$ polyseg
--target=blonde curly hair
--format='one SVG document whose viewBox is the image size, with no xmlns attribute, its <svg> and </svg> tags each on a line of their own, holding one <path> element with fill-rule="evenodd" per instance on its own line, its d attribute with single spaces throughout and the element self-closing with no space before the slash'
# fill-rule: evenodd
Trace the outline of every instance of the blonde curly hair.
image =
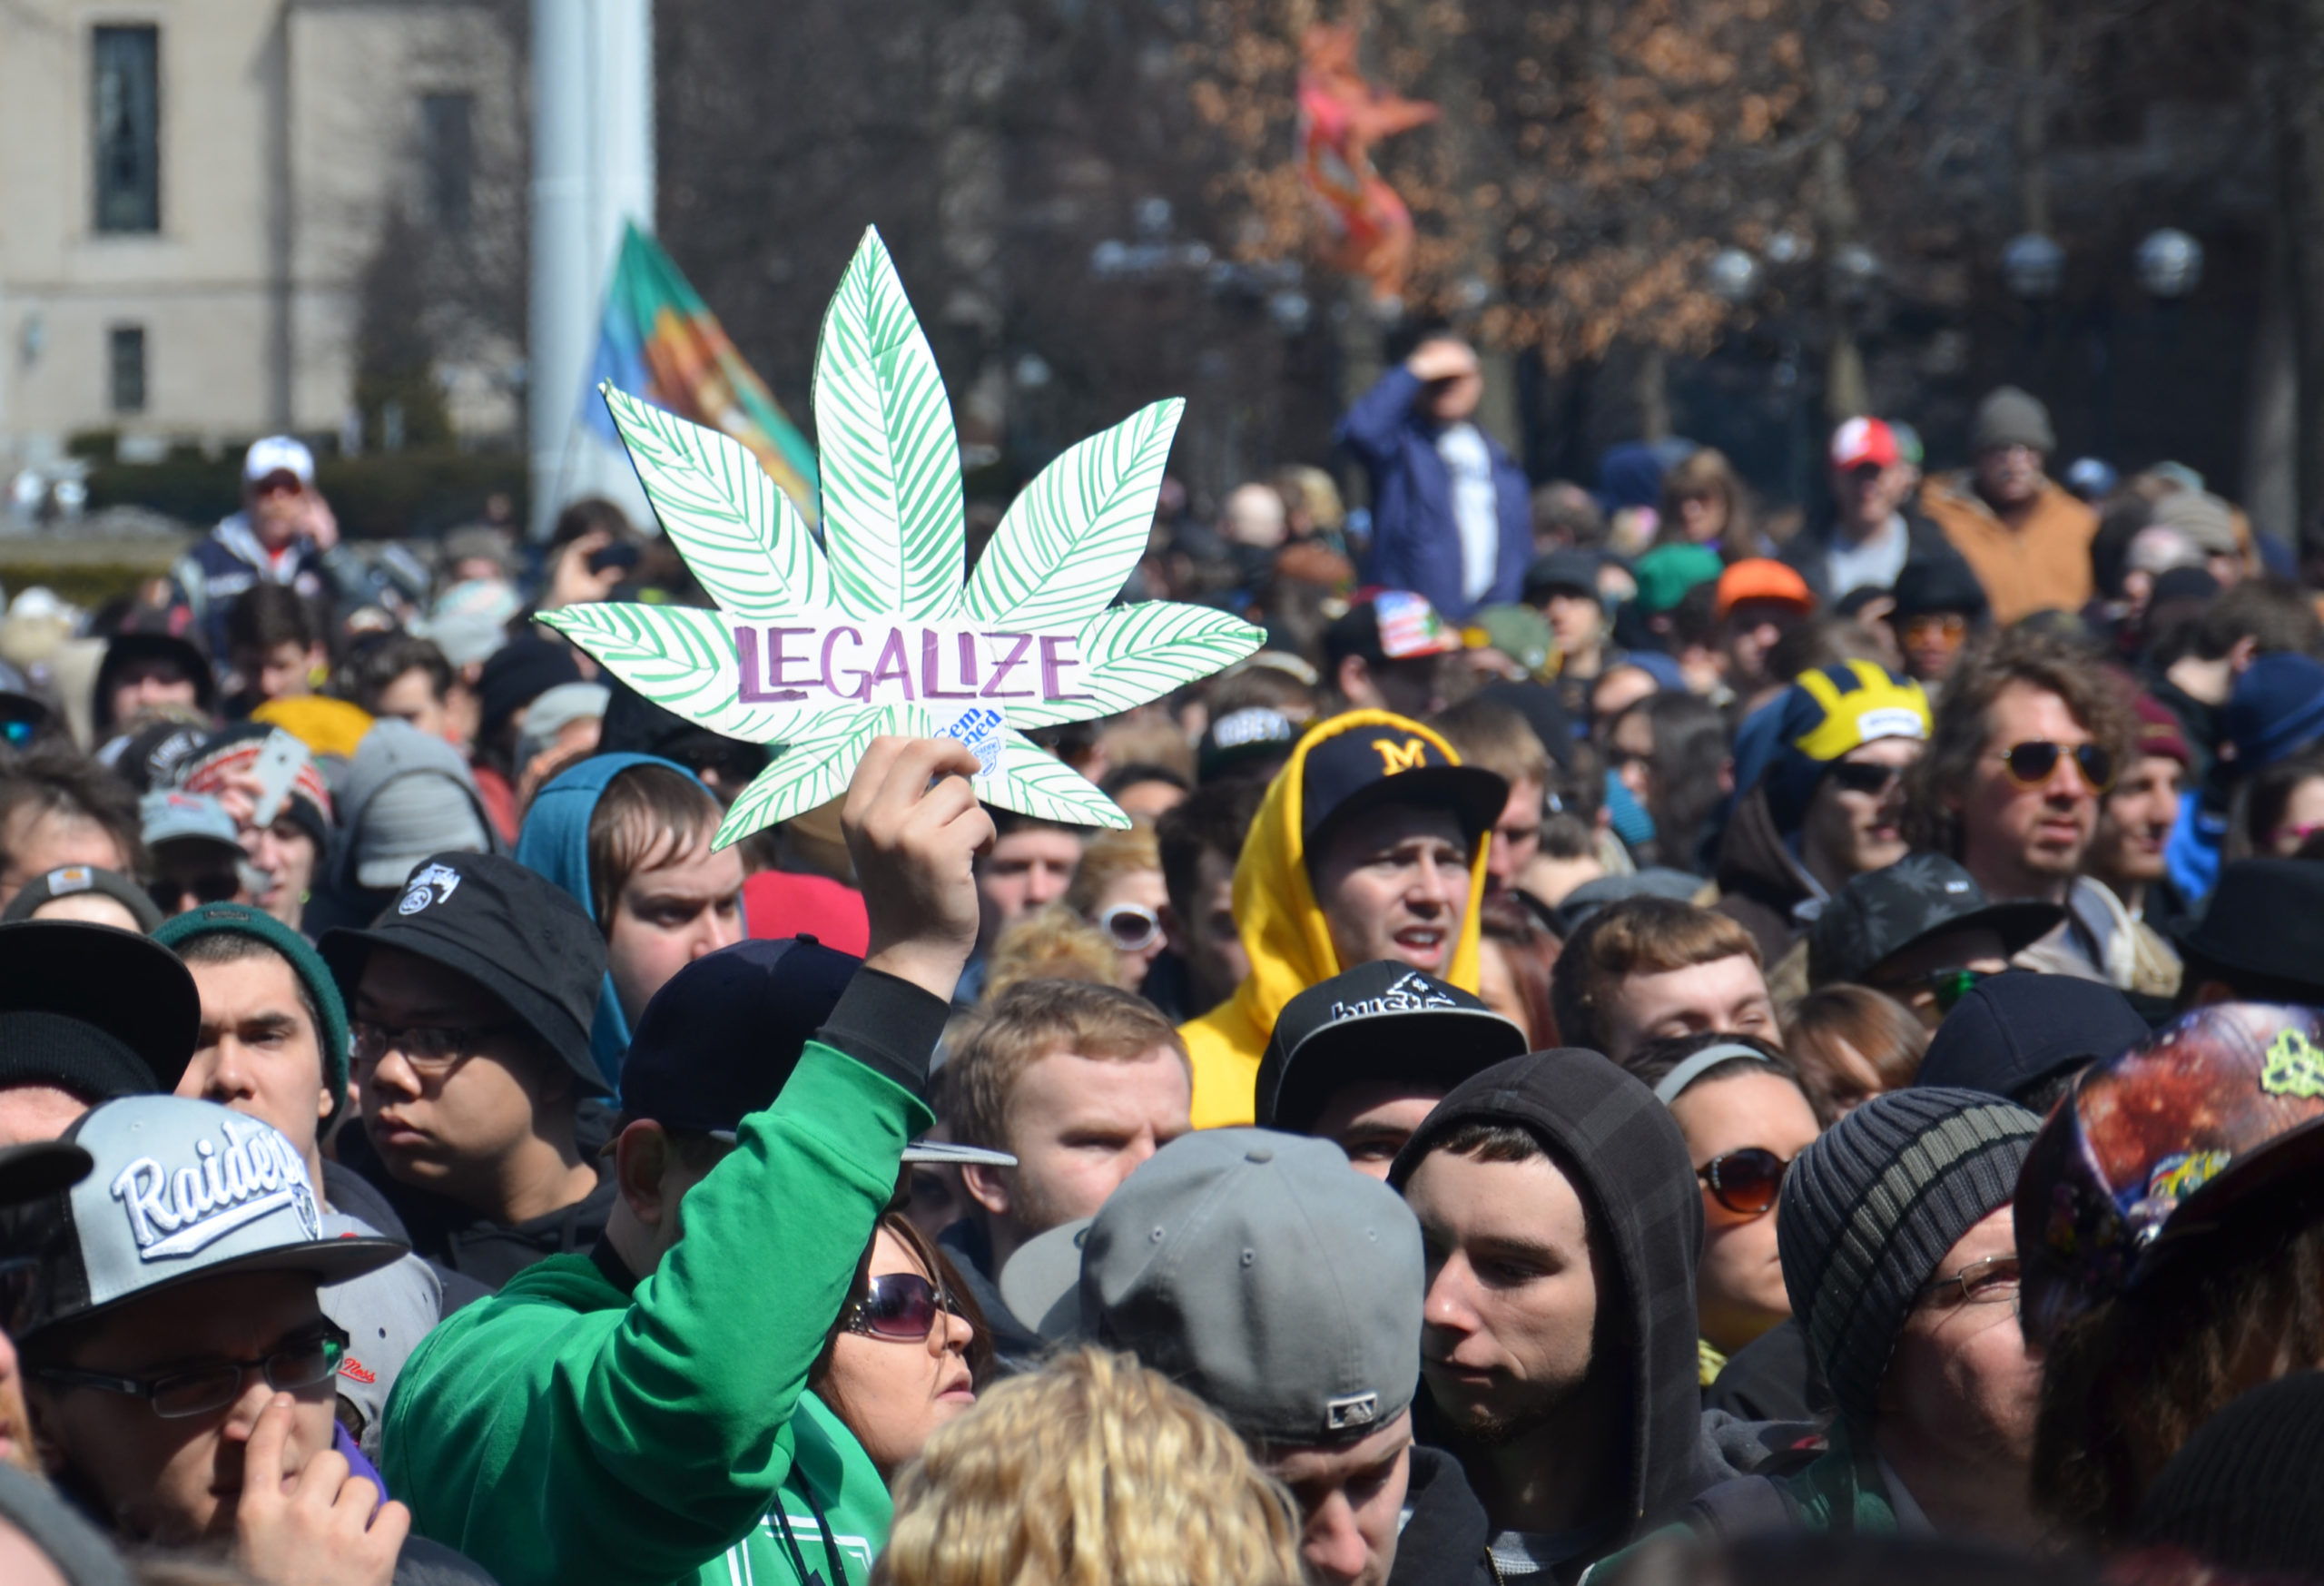
<svg viewBox="0 0 2324 1586">
<path fill-rule="evenodd" d="M 1240 1438 L 1194 1396 L 1126 1355 L 1083 1347 L 988 1391 L 972 1410 L 939 1430 L 898 1482 L 894 1528 L 872 1576 L 875 1586 L 1296 1586 L 1302 1578 L 1297 1512 L 1286 1491 L 1255 1463 Z"/>
</svg>

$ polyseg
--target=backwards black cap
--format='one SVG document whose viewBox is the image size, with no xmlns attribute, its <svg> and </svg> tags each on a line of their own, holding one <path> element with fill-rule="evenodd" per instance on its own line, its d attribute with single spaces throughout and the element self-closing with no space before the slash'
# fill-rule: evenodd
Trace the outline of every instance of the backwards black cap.
<svg viewBox="0 0 2324 1586">
<path fill-rule="evenodd" d="M 171 951 L 134 932 L 90 922 L 38 920 L 0 925 L 0 1084 L 51 1083 L 94 1101 L 173 1089 L 190 1061 L 199 1037 L 200 997 L 190 972 Z"/>
<path fill-rule="evenodd" d="M 400 896 L 367 930 L 336 929 L 325 933 L 318 948 L 351 1010 L 369 951 L 379 945 L 396 948 L 454 970 L 488 990 L 551 1047 L 588 1089 L 602 1095 L 609 1089 L 591 1054 L 590 1029 L 606 965 L 606 943 L 595 921 L 572 896 L 513 858 L 469 852 L 446 852 L 424 860 L 411 873 Z"/>
</svg>

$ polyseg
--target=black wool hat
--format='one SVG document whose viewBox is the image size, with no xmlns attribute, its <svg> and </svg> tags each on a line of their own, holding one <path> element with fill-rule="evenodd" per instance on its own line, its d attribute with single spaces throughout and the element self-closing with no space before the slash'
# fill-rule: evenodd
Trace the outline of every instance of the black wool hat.
<svg viewBox="0 0 2324 1586">
<path fill-rule="evenodd" d="M 491 993 L 556 1051 L 589 1092 L 602 1095 L 609 1089 L 591 1053 L 590 1031 L 606 965 L 606 941 L 594 919 L 570 894 L 512 858 L 468 851 L 435 853 L 413 871 L 398 901 L 384 909 L 369 930 L 336 929 L 325 933 L 318 948 L 351 1011 L 369 952 L 376 947 L 395 947 L 457 972 Z"/>
<path fill-rule="evenodd" d="M 173 1089 L 191 1059 L 199 1034 L 200 998 L 191 974 L 169 950 L 143 936 L 108 926 L 82 921 L 34 920 L 0 925 L 0 1085 L 47 1082 L 93 1101 Z"/>
<path fill-rule="evenodd" d="M 2010 973 L 1979 982 L 1945 1016 L 1931 1041 L 1914 1081 L 1915 1086 L 1964 1089 L 2017 1098 L 2064 1069 L 2079 1068 L 2146 1041 L 2152 1031 L 2121 991 L 2104 983 L 2065 975 Z"/>
<path fill-rule="evenodd" d="M 2191 982 L 2213 967 L 2260 1000 L 2315 1003 L 2324 997 L 2324 865 L 2308 861 L 2269 857 L 2240 860 L 2223 866 L 2201 924 L 2177 936 Z"/>
<path fill-rule="evenodd" d="M 1778 1249 L 1787 1295 L 1843 1414 L 1861 1427 L 1873 1422 L 1881 1384 L 1907 1315 L 1953 1246 L 1986 1216 L 2012 1205 L 2018 1176 L 2042 1120 L 2022 1107 L 1974 1090 L 1914 1088 L 1876 1096 L 1846 1116 L 1796 1157 L 1783 1180 L 1777 1211 Z"/>
<path fill-rule="evenodd" d="M 655 993 L 641 1014 L 619 1078 L 620 1111 L 630 1119 L 651 1119 L 668 1128 L 706 1133 L 732 1133 L 745 1116 L 771 1105 L 796 1068 L 805 1043 L 826 1020 L 862 960 L 805 937 L 803 939 L 751 939 L 703 956 L 684 967 Z"/>
<path fill-rule="evenodd" d="M 1288 1001 L 1278 1017 L 1256 1080 L 1255 1119 L 1259 1127 L 1306 1134 L 1334 1091 L 1351 1081 L 1396 1079 L 1447 1091 L 1478 1071 L 1526 1050 L 1528 1039 L 1518 1026 L 1466 991 L 1401 963 L 1383 960 L 1358 966 L 1311 987 Z"/>
<path fill-rule="evenodd" d="M 2142 1543 L 2180 1548 L 2213 1566 L 2255 1578 L 2324 1579 L 2324 1373 L 2310 1370 L 2290 1374 L 2242 1394 L 2197 1428 L 2157 1476 L 2142 1503 L 2136 1531 Z"/>
</svg>

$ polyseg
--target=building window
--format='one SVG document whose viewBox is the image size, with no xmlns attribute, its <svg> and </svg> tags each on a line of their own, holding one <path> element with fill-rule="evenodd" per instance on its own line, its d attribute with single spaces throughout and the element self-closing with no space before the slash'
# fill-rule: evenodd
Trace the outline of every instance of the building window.
<svg viewBox="0 0 2324 1586">
<path fill-rule="evenodd" d="M 471 209 L 472 143 L 471 138 L 472 96 L 466 94 L 432 94 L 420 98 L 420 132 L 422 174 L 427 219 L 438 229 L 462 233 L 469 228 Z"/>
<path fill-rule="evenodd" d="M 95 227 L 99 232 L 122 233 L 153 232 L 159 230 L 158 28 L 152 26 L 100 26 L 94 29 L 94 127 Z"/>
<path fill-rule="evenodd" d="M 109 387 L 112 410 L 118 413 L 132 414 L 144 411 L 147 399 L 146 339 L 143 326 L 113 326 L 109 332 Z"/>
</svg>

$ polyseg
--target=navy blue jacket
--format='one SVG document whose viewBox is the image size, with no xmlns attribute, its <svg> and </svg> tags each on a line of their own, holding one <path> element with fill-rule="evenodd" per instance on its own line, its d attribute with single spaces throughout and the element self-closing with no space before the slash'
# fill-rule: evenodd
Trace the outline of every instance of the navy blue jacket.
<svg viewBox="0 0 2324 1586">
<path fill-rule="evenodd" d="M 1437 428 L 1413 408 L 1423 383 L 1399 364 L 1352 406 L 1338 426 L 1334 438 L 1364 466 L 1371 481 L 1373 535 L 1363 574 L 1367 585 L 1412 591 L 1424 596 L 1449 622 L 1461 622 L 1479 605 L 1517 601 L 1532 552 L 1529 482 L 1509 452 L 1489 435 L 1483 438 L 1492 460 L 1501 535 L 1494 582 L 1480 602 L 1469 601 L 1463 591 L 1462 540 L 1452 509 L 1450 474 L 1436 448 Z"/>
</svg>

